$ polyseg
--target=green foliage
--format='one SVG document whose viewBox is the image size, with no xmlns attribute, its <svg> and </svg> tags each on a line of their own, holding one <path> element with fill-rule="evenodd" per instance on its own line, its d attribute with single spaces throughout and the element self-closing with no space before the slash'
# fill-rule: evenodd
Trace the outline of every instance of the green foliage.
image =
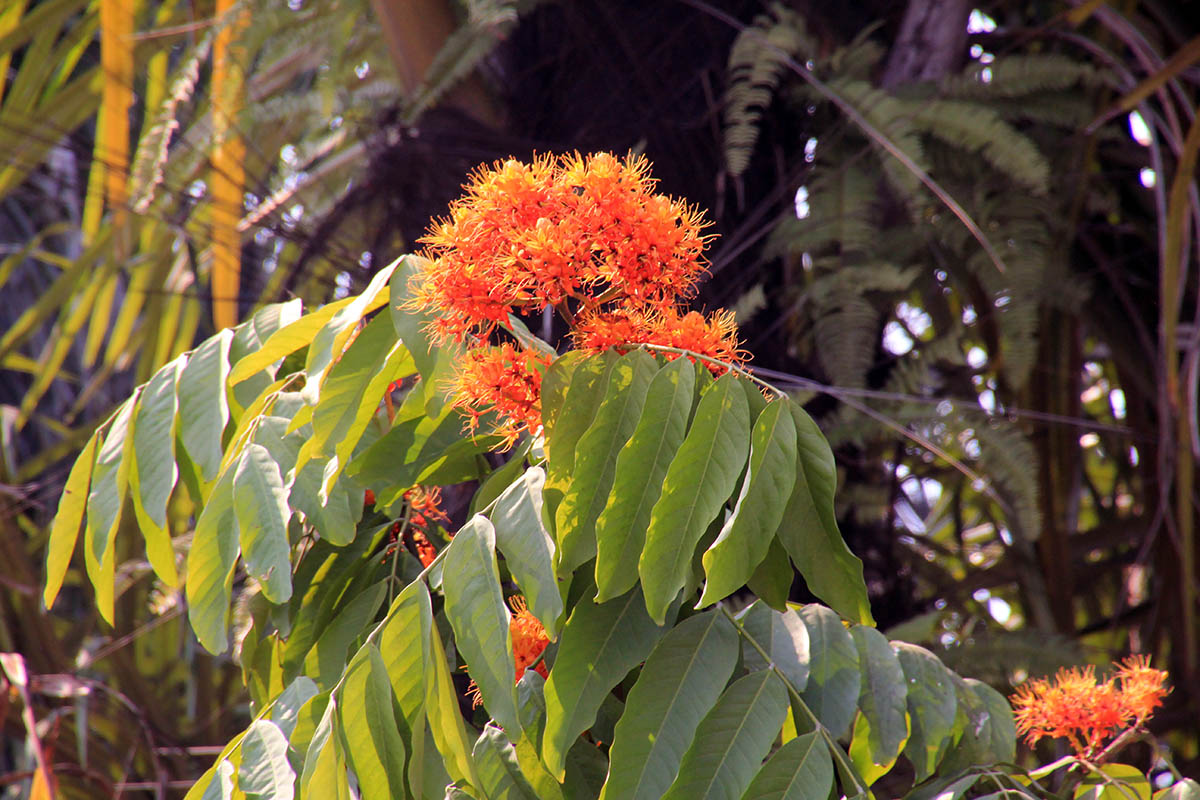
<svg viewBox="0 0 1200 800">
<path fill-rule="evenodd" d="M 888 642 L 871 627 L 860 566 L 841 541 L 832 512 L 836 477 L 828 445 L 800 406 L 786 396 L 767 400 L 735 371 L 713 381 L 685 358 L 666 363 L 638 350 L 621 357 L 563 357 L 547 374 L 545 442 L 521 447 L 481 485 L 477 512 L 425 568 L 403 549 L 386 553 L 389 513 L 407 520 L 403 496 L 433 465 L 457 452 L 478 462 L 488 442 L 447 434 L 447 403 L 429 403 L 436 373 L 411 382 L 441 356 L 413 359 L 400 336 L 417 331 L 397 311 L 369 316 L 409 273 L 402 267 L 383 271 L 363 295 L 300 317 L 273 307 L 165 367 L 112 416 L 85 455 L 93 476 L 85 510 L 66 500 L 49 559 L 55 570 L 64 570 L 80 522 L 109 536 L 84 538 L 98 597 L 118 590 L 104 566 L 117 546 L 113 515 L 138 488 L 123 478 L 139 458 L 173 453 L 182 480 L 153 494 L 142 515 L 186 492 L 201 508 L 187 561 L 188 618 L 203 646 L 217 653 L 229 647 L 231 609 L 249 605 L 250 621 L 234 640 L 257 714 L 189 796 L 453 796 L 497 798 L 809 797 L 839 769 L 846 793 L 859 795 L 902 748 L 924 776 L 953 761 L 956 771 L 1011 755 L 1014 733 L 1006 704 L 959 679 L 925 650 Z M 735 616 L 729 599 L 771 553 L 787 558 L 851 620 L 816 604 L 779 611 L 757 601 Z M 516 587 L 555 642 L 542 654 L 549 678 L 529 670 L 514 683 L 514 648 L 505 598 Z M 482 709 L 463 716 L 462 666 L 477 684 Z M 376 510 L 334 514 L 334 503 L 362 504 L 364 482 L 376 490 Z M 394 413 L 380 403 L 387 380 L 410 385 Z M 257 375 L 257 396 L 218 406 Z M 640 526 L 640 533 L 613 532 L 617 520 Z M 185 388 L 205 395 L 208 406 L 182 396 Z M 202 431 L 223 444 L 218 452 L 201 442 Z M 865 746 L 873 764 L 854 758 Z M 649 474 L 663 491 L 646 491 Z M 640 580 L 625 577 L 640 561 Z M 719 605 L 696 615 L 692 605 Z"/>
</svg>

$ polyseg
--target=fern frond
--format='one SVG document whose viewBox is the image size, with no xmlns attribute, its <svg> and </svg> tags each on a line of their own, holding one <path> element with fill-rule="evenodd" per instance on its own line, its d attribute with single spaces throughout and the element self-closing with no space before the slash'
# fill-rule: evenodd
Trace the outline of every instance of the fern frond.
<svg viewBox="0 0 1200 800">
<path fill-rule="evenodd" d="M 983 104 L 949 100 L 936 100 L 917 106 L 911 119 L 913 127 L 960 149 L 979 154 L 1000 172 L 1006 174 L 1040 194 L 1048 190 L 1050 168 L 1046 160 L 1033 142 L 1006 122 L 994 111 Z"/>
<path fill-rule="evenodd" d="M 1074 89 L 1080 86 L 1095 86 L 1106 80 L 1106 76 L 1089 63 L 1058 54 L 1023 54 L 999 57 L 987 65 L 974 62 L 961 73 L 943 79 L 940 85 L 941 93 L 945 96 L 961 99 L 989 100 L 999 98 L 1018 98 L 1044 92 Z"/>
<path fill-rule="evenodd" d="M 727 168 L 731 176 L 738 177 L 746 170 L 759 134 L 759 123 L 763 113 L 770 104 L 783 74 L 786 56 L 794 57 L 805 52 L 813 52 L 802 16 L 777 3 L 772 5 L 770 15 L 758 15 L 752 24 L 739 33 L 731 50 L 728 63 L 729 84 L 724 97 L 724 149 Z"/>
</svg>

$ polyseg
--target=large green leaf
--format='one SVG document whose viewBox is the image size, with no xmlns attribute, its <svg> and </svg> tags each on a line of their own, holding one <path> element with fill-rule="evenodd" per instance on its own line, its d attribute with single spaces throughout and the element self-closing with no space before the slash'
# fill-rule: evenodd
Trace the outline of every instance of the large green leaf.
<svg viewBox="0 0 1200 800">
<path fill-rule="evenodd" d="M 495 554 L 495 533 L 492 525 L 484 516 L 476 515 L 458 531 L 444 556 L 443 587 L 446 599 L 446 615 L 455 633 L 455 643 L 480 691 L 484 706 L 492 716 L 515 740 L 521 731 L 517 713 L 514 684 L 515 665 L 509 630 L 510 614 L 504 601 Z"/>
<path fill-rule="evenodd" d="M 803 699 L 819 720 L 837 738 L 847 733 L 854 717 L 861 686 L 861 675 L 857 649 L 854 641 L 836 613 L 818 604 L 809 604 L 799 610 L 799 615 L 808 629 L 811 655 L 809 681 L 803 693 Z"/>
<path fill-rule="evenodd" d="M 617 724 L 610 754 L 611 765 L 600 800 L 622 800 L 635 798 L 649 800 L 660 798 L 677 776 L 684 753 L 692 742 L 698 726 L 719 698 L 738 661 L 738 642 L 736 632 L 723 614 L 715 611 L 689 618 L 664 636 L 647 660 L 638 680 L 629 692 L 624 713 Z"/>
<path fill-rule="evenodd" d="M 634 350 L 618 359 L 609 373 L 603 396 L 590 425 L 577 442 L 571 479 L 555 512 L 555 524 L 559 545 L 556 556 L 558 573 L 567 574 L 596 555 L 596 520 L 603 509 L 613 484 L 618 455 L 637 425 L 650 383 L 658 366 L 653 357 L 641 350 Z"/>
<path fill-rule="evenodd" d="M 402 800 L 406 795 L 404 773 L 406 751 L 393 712 L 392 693 L 386 666 L 378 649 L 369 642 L 355 657 L 346 671 L 336 705 L 338 728 L 342 735 L 349 764 L 354 771 L 363 800 Z"/>
<path fill-rule="evenodd" d="M 988 731 L 990 735 L 990 753 L 993 760 L 1004 762 L 1011 762 L 1015 761 L 1016 737 L 1012 707 L 1004 696 L 994 688 L 975 679 L 967 678 L 966 683 L 980 698 L 988 712 Z"/>
<path fill-rule="evenodd" d="M 174 551 L 167 525 L 167 503 L 179 475 L 175 453 L 175 426 L 177 411 L 176 387 L 185 363 L 185 356 L 180 356 L 159 370 L 146 385 L 134 414 L 133 457 L 129 477 L 135 515 L 146 542 L 147 558 L 156 575 L 169 586 L 174 587 L 178 582 Z"/>
<path fill-rule="evenodd" d="M 975 765 L 992 761 L 991 746 L 991 715 L 983 699 L 962 677 L 948 670 L 954 688 L 957 703 L 954 740 L 939 766 L 939 771 L 945 774 L 953 774 Z"/>
<path fill-rule="evenodd" d="M 483 792 L 489 800 L 537 800 L 537 794 L 524 775 L 513 745 L 508 740 L 501 729 L 489 723 L 484 729 L 474 745 L 473 752 Z"/>
<path fill-rule="evenodd" d="M 387 282 L 396 266 L 390 265 L 374 275 L 368 285 L 361 294 L 352 298 L 348 304 L 341 308 L 315 333 L 308 349 L 305 366 L 306 379 L 304 394 L 306 401 L 315 406 L 324 388 L 323 384 L 326 371 L 343 355 L 348 341 L 359 322 L 365 315 L 387 302 L 388 287 Z"/>
<path fill-rule="evenodd" d="M 288 492 L 284 485 L 277 465 L 267 448 L 252 442 L 244 450 L 237 463 L 234 480 L 234 510 L 239 531 L 239 540 L 248 573 L 258 580 L 264 595 L 272 602 L 278 604 L 287 602 L 292 594 L 290 548 L 287 526 L 291 514 L 287 501 Z"/>
<path fill-rule="evenodd" d="M 752 430 L 748 465 L 740 493 L 733 511 L 716 539 L 703 556 L 707 584 L 698 605 L 704 606 L 728 596 L 745 584 L 765 557 L 781 520 L 794 485 L 797 464 L 796 431 L 785 400 L 778 400 L 767 405 L 756 420 Z"/>
<path fill-rule="evenodd" d="M 86 507 L 97 447 L 102 438 L 99 428 L 90 438 L 70 470 L 51 529 L 46 550 L 46 579 L 43 595 L 43 601 L 47 609 L 51 608 L 61 587 L 77 542 Z"/>
<path fill-rule="evenodd" d="M 313 648 L 305 656 L 304 664 L 306 673 L 315 680 L 322 690 L 332 688 L 340 678 L 346 665 L 348 650 L 357 639 L 364 635 L 386 597 L 387 581 L 381 580 L 355 595 L 348 602 L 343 597 L 339 603 L 336 616 L 324 629 Z"/>
<path fill-rule="evenodd" d="M 687 582 L 697 544 L 730 495 L 746 461 L 749 444 L 749 423 L 746 396 L 733 373 L 728 373 L 707 388 L 701 398 L 691 428 L 669 467 L 663 485 L 662 495 L 654 506 L 638 568 L 651 618 L 662 624 L 667 609 Z"/>
<path fill-rule="evenodd" d="M 648 617 L 640 588 L 602 605 L 585 598 L 578 602 L 564 626 L 558 651 L 545 690 L 547 718 L 543 741 L 543 760 L 550 772 L 562 780 L 567 753 L 577 737 L 591 726 L 605 697 L 633 668 L 645 660 L 664 631 Z"/>
<path fill-rule="evenodd" d="M 810 668 L 810 641 L 808 629 L 803 619 L 792 609 L 780 613 L 768 607 L 760 600 L 745 609 L 739 616 L 739 621 L 746 635 L 752 638 L 770 658 L 769 663 L 752 644 L 743 647 L 743 657 L 747 671 L 756 671 L 769 668 L 772 664 L 779 670 L 797 692 L 803 691 L 808 684 Z"/>
<path fill-rule="evenodd" d="M 915 768 L 918 782 L 930 776 L 950 746 L 955 727 L 957 707 L 956 693 L 952 677 L 947 669 L 933 654 L 921 647 L 901 642 L 892 643 L 908 682 L 907 705 L 910 719 L 911 733 L 903 752 Z"/>
<path fill-rule="evenodd" d="M 446 771 L 456 781 L 478 786 L 479 782 L 465 725 L 459 707 L 458 700 L 451 678 L 442 641 L 435 626 L 426 641 L 424 673 L 426 690 L 425 707 L 430 729 L 437 749 L 441 754 Z"/>
<path fill-rule="evenodd" d="M 227 470 L 216 483 L 197 521 L 191 547 L 188 552 L 186 589 L 189 621 L 200 643 L 210 652 L 217 654 L 224 652 L 227 646 L 228 613 L 230 601 L 233 571 L 238 554 L 239 532 L 233 504 L 234 470 Z"/>
<path fill-rule="evenodd" d="M 663 798 L 667 800 L 695 800 L 700 797 L 715 800 L 738 800 L 749 786 L 780 731 L 788 709 L 788 696 L 783 682 L 769 669 L 742 677 L 729 687 L 698 727 L 692 745 L 684 756 L 678 777 Z"/>
<path fill-rule="evenodd" d="M 350 800 L 351 795 L 346 768 L 345 756 L 340 738 L 334 730 L 338 706 L 337 697 L 331 697 L 306 753 L 299 783 L 301 798 L 327 798 L 331 800 Z"/>
<path fill-rule="evenodd" d="M 272 800 L 290 800 L 294 795 L 295 774 L 288 760 L 288 742 L 286 736 L 275 723 L 264 719 L 253 721 L 242 740 L 241 747 L 242 760 L 238 770 L 238 788 L 251 798 L 268 798 Z"/>
<path fill-rule="evenodd" d="M 786 610 L 791 588 L 795 579 L 795 574 L 787 552 L 777 536 L 771 540 L 766 556 L 757 566 L 747 582 L 747 588 L 771 608 L 781 612 Z"/>
<path fill-rule="evenodd" d="M 858 651 L 860 668 L 863 678 L 858 704 L 869 725 L 867 744 L 872 764 L 881 766 L 890 765 L 900 753 L 909 735 L 906 698 L 907 694 L 905 675 L 898 659 L 885 636 L 875 629 L 864 626 L 854 626 L 850 632 Z"/>
<path fill-rule="evenodd" d="M 309 345 L 318 331 L 336 314 L 356 299 L 349 297 L 328 304 L 287 324 L 270 334 L 260 347 L 239 359 L 233 364 L 228 377 L 229 386 L 234 386 L 267 369 L 288 355 Z"/>
<path fill-rule="evenodd" d="M 581 360 L 564 358 L 557 359 L 548 369 L 545 380 L 559 387 L 569 376 L 569 386 L 559 389 L 563 399 L 550 410 L 543 408 L 545 444 L 548 472 L 544 495 L 548 521 L 555 521 L 558 506 L 573 479 L 577 442 L 590 425 L 603 398 L 609 373 L 618 358 L 610 351 L 602 355 Z"/>
<path fill-rule="evenodd" d="M 406 348 L 395 339 L 395 334 L 388 319 L 381 315 L 370 322 L 336 363 L 329 370 L 313 413 L 312 436 L 302 448 L 295 469 L 302 470 L 310 458 L 321 458 L 324 462 L 320 494 L 323 499 L 338 475 L 348 462 L 366 427 L 376 412 L 387 386 L 398 377 L 411 371 L 413 364 Z"/>
<path fill-rule="evenodd" d="M 200 345 L 191 356 L 177 382 L 177 396 L 179 413 L 178 424 L 179 436 L 189 456 L 198 467 L 203 480 L 210 481 L 216 477 L 222 460 L 222 434 L 230 416 L 225 383 L 229 372 L 228 355 L 233 335 L 231 330 L 225 329 Z"/>
<path fill-rule="evenodd" d="M 754 778 L 741 800 L 827 800 L 833 785 L 833 769 L 828 749 L 817 733 L 813 732 L 792 739 L 775 752 Z"/>
<path fill-rule="evenodd" d="M 531 611 L 542 623 L 548 635 L 555 639 L 563 605 L 553 567 L 554 543 L 542 522 L 542 492 L 545 482 L 545 473 L 541 467 L 531 467 L 500 495 L 490 516 L 495 530 L 496 546 L 504 555 L 507 567 L 524 593 Z"/>
<path fill-rule="evenodd" d="M 827 441 L 811 417 L 797 404 L 789 400 L 788 405 L 796 429 L 798 448 L 798 459 L 795 484 L 777 534 L 813 593 L 851 621 L 873 625 L 861 562 L 848 548 L 837 526 L 834 502 L 837 476 L 834 458 Z"/>
<path fill-rule="evenodd" d="M 604 507 L 596 521 L 597 558 L 596 563 L 597 602 L 604 602 L 629 591 L 638 580 L 637 569 L 653 507 L 661 495 L 663 481 L 672 460 L 684 440 L 695 389 L 695 369 L 687 359 L 680 358 L 670 363 L 656 374 L 650 384 L 641 417 L 632 435 L 617 457 L 614 481 Z"/>
<path fill-rule="evenodd" d="M 132 411 L 140 397 L 136 393 L 120 407 L 113 417 L 98 448 L 91 478 L 84 538 L 85 568 L 94 588 L 97 609 L 106 621 L 113 623 L 115 549 L 115 535 L 120 524 L 127 487 L 129 459 L 125 456 L 132 448 Z"/>
<path fill-rule="evenodd" d="M 429 262 L 420 256 L 404 255 L 398 261 L 390 280 L 389 297 L 389 313 L 396 336 L 402 341 L 412 355 L 416 367 L 423 379 L 431 379 L 436 361 L 436 356 L 425 330 L 430 320 L 428 315 L 410 309 L 408 305 L 411 298 L 410 281 Z"/>
</svg>

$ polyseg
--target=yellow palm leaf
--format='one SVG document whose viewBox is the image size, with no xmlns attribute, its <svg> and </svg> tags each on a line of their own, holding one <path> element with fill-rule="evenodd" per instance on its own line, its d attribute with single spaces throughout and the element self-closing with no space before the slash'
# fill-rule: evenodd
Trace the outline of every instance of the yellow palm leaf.
<svg viewBox="0 0 1200 800">
<path fill-rule="evenodd" d="M 212 86 L 214 146 L 210 184 L 211 198 L 211 246 L 212 250 L 211 285 L 213 297 L 213 320 L 217 328 L 229 327 L 237 323 L 237 297 L 239 289 L 241 242 L 238 224 L 243 207 L 244 169 L 245 144 L 235 128 L 236 117 L 241 108 L 244 80 L 239 49 L 235 44 L 236 34 L 246 18 L 243 13 L 235 20 L 225 20 L 214 42 Z M 216 10 L 219 17 L 226 16 L 235 5 L 234 0 L 217 0 Z"/>
</svg>

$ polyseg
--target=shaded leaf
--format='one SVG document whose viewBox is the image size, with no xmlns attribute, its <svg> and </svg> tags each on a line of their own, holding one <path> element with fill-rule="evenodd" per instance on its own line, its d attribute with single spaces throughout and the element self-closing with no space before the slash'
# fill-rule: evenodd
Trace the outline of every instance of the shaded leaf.
<svg viewBox="0 0 1200 800">
<path fill-rule="evenodd" d="M 898 756 L 908 736 L 907 705 L 907 693 L 905 675 L 898 659 L 885 636 L 875 629 L 863 626 L 854 626 L 850 632 L 858 651 L 860 668 L 863 678 L 858 705 L 870 726 L 868 741 L 871 760 L 875 765 L 888 765 Z"/>
<path fill-rule="evenodd" d="M 648 617 L 640 588 L 602 605 L 584 598 L 576 605 L 562 631 L 560 645 L 545 688 L 547 718 L 543 741 L 543 760 L 550 772 L 562 780 L 567 753 L 578 736 L 592 725 L 604 698 L 630 671 L 647 657 L 664 631 Z"/>
<path fill-rule="evenodd" d="M 733 683 L 701 723 L 680 768 L 678 777 L 664 796 L 664 800 L 691 800 L 695 798 L 712 798 L 716 800 L 738 800 L 751 782 L 780 731 L 788 706 L 787 692 L 781 680 L 771 671 L 760 671 L 746 676 Z"/>
<path fill-rule="evenodd" d="M 531 467 L 501 494 L 490 517 L 495 531 L 496 545 L 503 554 L 508 568 L 524 593 L 531 611 L 542 623 L 548 635 L 553 639 L 557 637 L 557 629 L 563 606 L 553 568 L 554 543 L 542 522 L 542 492 L 546 477 L 542 467 Z"/>
<path fill-rule="evenodd" d="M 369 642 L 356 654 L 344 676 L 337 706 L 338 727 L 344 740 L 347 759 L 356 776 L 363 800 L 400 800 L 406 796 L 404 774 L 406 752 L 393 713 L 392 694 L 385 665 L 378 649 Z"/>
<path fill-rule="evenodd" d="M 808 604 L 797 612 L 808 629 L 811 655 L 809 682 L 803 692 L 803 699 L 824 726 L 836 737 L 840 737 L 847 732 L 854 717 L 856 704 L 860 695 L 861 677 L 857 647 L 836 613 L 818 604 Z"/>
<path fill-rule="evenodd" d="M 284 734 L 276 724 L 260 718 L 252 723 L 241 742 L 241 763 L 238 770 L 238 787 L 249 797 L 259 797 L 288 800 L 294 796 L 294 786 L 295 774 L 287 758 L 288 742 Z"/>
<path fill-rule="evenodd" d="M 176 433 L 175 426 L 177 410 L 176 387 L 186 359 L 180 356 L 159 370 L 146 385 L 134 414 L 133 455 L 129 477 L 135 515 L 146 542 L 147 557 L 157 576 L 171 588 L 178 584 L 174 550 L 167 524 L 167 502 L 178 478 L 175 450 Z"/>
<path fill-rule="evenodd" d="M 828 443 L 816 424 L 800 406 L 789 400 L 788 405 L 796 430 L 798 446 L 798 459 L 795 484 L 777 534 L 813 593 L 851 621 L 869 625 L 873 624 L 866 592 L 862 563 L 848 548 L 838 529 L 834 508 L 834 494 L 836 487 L 836 465 Z"/>
<path fill-rule="evenodd" d="M 731 595 L 749 580 L 758 564 L 766 557 L 794 486 L 797 462 L 796 431 L 785 399 L 771 403 L 758 415 L 751 432 L 749 461 L 740 494 L 733 510 L 716 539 L 703 555 L 706 583 L 698 608 Z"/>
<path fill-rule="evenodd" d="M 893 642 L 892 646 L 898 657 L 908 683 L 907 703 L 910 720 L 911 733 L 903 752 L 914 766 L 918 782 L 930 776 L 950 746 L 954 732 L 957 708 L 955 688 L 949 671 L 933 654 L 923 648 L 902 642 Z"/>
<path fill-rule="evenodd" d="M 749 424 L 746 397 L 733 373 L 728 373 L 708 388 L 701 398 L 691 428 L 669 467 L 664 481 L 662 494 L 653 509 L 638 570 L 646 596 L 646 604 L 651 617 L 661 625 L 668 607 L 687 582 L 697 544 L 731 493 L 747 457 L 749 442 Z"/>
<path fill-rule="evenodd" d="M 234 509 L 239 532 L 239 540 L 247 571 L 258 580 L 265 596 L 275 604 L 287 602 L 292 595 L 290 548 L 287 527 L 291 512 L 287 502 L 287 493 L 276 463 L 266 448 L 256 443 L 251 443 L 244 450 L 235 470 L 234 485 Z"/>
<path fill-rule="evenodd" d="M 513 746 L 508 740 L 501 729 L 489 723 L 476 741 L 472 754 L 476 762 L 483 792 L 491 800 L 537 800 L 537 794 L 524 775 Z"/>
<path fill-rule="evenodd" d="M 509 630 L 510 614 L 504 602 L 495 555 L 495 533 L 492 525 L 484 516 L 476 515 L 458 531 L 444 556 L 443 585 L 446 600 L 445 612 L 455 632 L 455 643 L 479 689 L 485 707 L 495 720 L 515 739 L 521 730 L 516 708 L 514 684 L 515 665 Z"/>
<path fill-rule="evenodd" d="M 216 477 L 222 458 L 222 434 L 229 419 L 229 408 L 226 393 L 226 380 L 229 369 L 227 358 L 233 333 L 230 329 L 225 329 L 203 343 L 193 352 L 178 380 L 177 395 L 179 412 L 178 425 L 179 436 L 190 458 L 198 467 L 203 480 L 209 481 Z"/>
<path fill-rule="evenodd" d="M 610 753 L 611 766 L 600 800 L 632 798 L 658 799 L 668 789 L 679 772 L 680 764 L 697 731 L 697 727 L 719 698 L 738 661 L 737 633 L 723 614 L 715 611 L 688 618 L 664 636 L 646 661 L 638 680 L 629 692 L 624 713 L 617 724 Z"/>
<path fill-rule="evenodd" d="M 617 457 L 614 481 L 604 507 L 596 521 L 597 557 L 595 570 L 597 589 L 596 602 L 603 602 L 629 591 L 638 580 L 637 569 L 653 507 L 659 498 L 668 468 L 684 439 L 694 396 L 695 371 L 688 359 L 676 359 L 655 374 L 647 391 L 647 399 L 637 426 Z"/>
<path fill-rule="evenodd" d="M 818 734 L 814 732 L 793 738 L 775 752 L 761 769 L 742 796 L 742 800 L 826 800 L 833 786 L 833 768 L 828 750 Z"/>
<path fill-rule="evenodd" d="M 739 620 L 746 635 L 750 636 L 770 657 L 772 663 L 784 676 L 796 691 L 802 692 L 808 684 L 810 667 L 810 640 L 808 628 L 803 619 L 792 609 L 777 613 L 759 600 L 741 612 Z M 752 672 L 766 669 L 770 666 L 754 646 L 743 646 L 742 653 L 746 669 Z"/>
</svg>

